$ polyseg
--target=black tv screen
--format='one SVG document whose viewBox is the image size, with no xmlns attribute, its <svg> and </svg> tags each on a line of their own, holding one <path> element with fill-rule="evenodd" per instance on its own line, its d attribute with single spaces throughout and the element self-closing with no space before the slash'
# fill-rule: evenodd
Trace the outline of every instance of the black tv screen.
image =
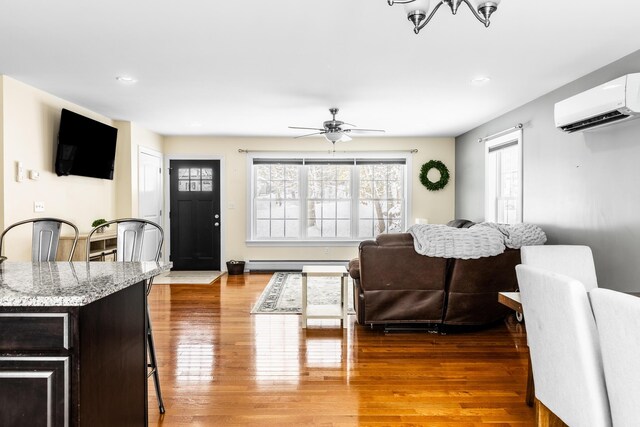
<svg viewBox="0 0 640 427">
<path fill-rule="evenodd" d="M 69 175 L 76 175 L 106 179 L 113 179 L 117 134 L 117 129 L 113 127 L 73 112 L 63 108 L 61 116 L 55 165 L 55 171 L 58 176 Z"/>
</svg>

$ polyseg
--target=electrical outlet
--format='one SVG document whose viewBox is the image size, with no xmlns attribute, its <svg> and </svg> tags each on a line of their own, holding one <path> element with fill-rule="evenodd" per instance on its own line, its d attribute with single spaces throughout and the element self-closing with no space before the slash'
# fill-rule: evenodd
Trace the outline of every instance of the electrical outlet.
<svg viewBox="0 0 640 427">
<path fill-rule="evenodd" d="M 34 204 L 34 212 L 44 212 L 45 210 L 45 205 L 43 201 L 35 201 Z"/>
<path fill-rule="evenodd" d="M 324 249 L 324 253 L 325 255 L 329 254 L 329 247 L 325 247 Z"/>
</svg>

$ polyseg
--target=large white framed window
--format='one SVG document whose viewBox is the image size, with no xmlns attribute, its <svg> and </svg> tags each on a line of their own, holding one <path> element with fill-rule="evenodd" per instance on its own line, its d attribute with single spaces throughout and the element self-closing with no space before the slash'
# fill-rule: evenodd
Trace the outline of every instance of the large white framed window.
<svg viewBox="0 0 640 427">
<path fill-rule="evenodd" d="M 485 221 L 510 224 L 523 222 L 522 149 L 522 130 L 519 129 L 501 136 L 485 141 Z"/>
<path fill-rule="evenodd" d="M 359 241 L 383 233 L 402 232 L 406 228 L 407 220 L 409 160 L 408 154 L 370 153 L 346 156 L 335 155 L 328 158 L 327 154 L 307 153 L 303 157 L 298 153 L 249 153 L 248 158 L 249 180 L 249 221 L 247 238 L 249 242 L 270 242 Z"/>
</svg>

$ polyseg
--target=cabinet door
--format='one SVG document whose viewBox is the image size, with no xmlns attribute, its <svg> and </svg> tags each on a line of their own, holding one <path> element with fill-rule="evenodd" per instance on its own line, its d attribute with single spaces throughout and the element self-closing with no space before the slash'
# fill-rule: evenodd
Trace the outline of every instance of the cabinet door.
<svg viewBox="0 0 640 427">
<path fill-rule="evenodd" d="M 70 394 L 69 363 L 69 357 L 0 357 L 0 426 L 13 427 L 53 427 L 69 425 L 69 398 Z"/>
</svg>

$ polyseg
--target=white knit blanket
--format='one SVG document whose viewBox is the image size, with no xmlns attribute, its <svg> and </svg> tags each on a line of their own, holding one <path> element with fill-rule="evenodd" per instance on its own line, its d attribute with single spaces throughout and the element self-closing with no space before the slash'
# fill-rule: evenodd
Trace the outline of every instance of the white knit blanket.
<svg viewBox="0 0 640 427">
<path fill-rule="evenodd" d="M 543 244 L 546 240 L 546 236 L 540 228 L 531 224 L 506 225 L 502 224 L 482 223 L 468 228 L 455 228 L 444 225 L 418 224 L 412 226 L 407 230 L 414 237 L 414 247 L 417 253 L 427 256 L 449 258 L 474 259 L 498 255 L 504 252 L 505 247 L 517 249 L 524 245 L 530 245 Z"/>
</svg>

